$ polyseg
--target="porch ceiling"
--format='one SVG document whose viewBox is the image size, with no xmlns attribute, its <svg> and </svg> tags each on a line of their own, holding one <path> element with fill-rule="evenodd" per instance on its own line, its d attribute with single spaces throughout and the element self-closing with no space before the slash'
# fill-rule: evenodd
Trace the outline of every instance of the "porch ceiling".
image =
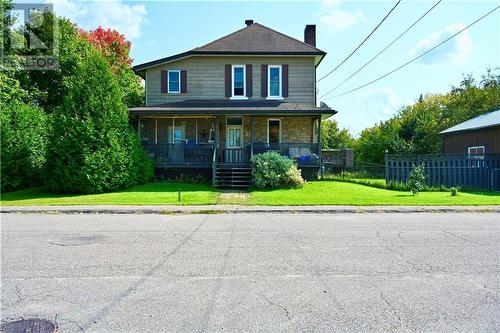
<svg viewBox="0 0 500 333">
<path fill-rule="evenodd" d="M 322 116 L 322 118 L 327 118 L 337 113 L 337 111 L 330 108 L 323 108 L 301 104 L 291 103 L 273 100 L 246 100 L 242 101 L 234 100 L 186 100 L 183 101 L 157 105 L 131 108 L 129 110 L 130 115 L 148 116 L 157 115 L 311 115 Z"/>
</svg>

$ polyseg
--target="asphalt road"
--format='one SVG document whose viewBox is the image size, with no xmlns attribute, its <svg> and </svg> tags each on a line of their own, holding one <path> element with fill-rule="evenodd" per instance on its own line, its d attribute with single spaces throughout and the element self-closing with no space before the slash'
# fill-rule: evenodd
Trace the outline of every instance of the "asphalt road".
<svg viewBox="0 0 500 333">
<path fill-rule="evenodd" d="M 191 332 L 204 331 L 360 331 L 364 332 L 411 331 L 500 331 L 500 214 L 421 214 L 268 215 L 264 214 L 160 216 L 156 215 L 57 215 L 2 214 L 1 219 L 1 311 L 2 322 L 19 318 L 39 317 L 57 321 L 60 332 L 150 332 L 173 331 Z"/>
</svg>

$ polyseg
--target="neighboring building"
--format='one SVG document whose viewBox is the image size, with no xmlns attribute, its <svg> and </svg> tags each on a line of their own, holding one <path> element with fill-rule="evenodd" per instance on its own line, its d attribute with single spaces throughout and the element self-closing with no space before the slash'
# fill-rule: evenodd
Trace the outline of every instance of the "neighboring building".
<svg viewBox="0 0 500 333">
<path fill-rule="evenodd" d="M 321 143 L 320 120 L 331 116 L 337 112 L 329 108 L 316 106 L 316 68 L 327 53 L 315 46 L 316 34 L 315 25 L 307 25 L 304 32 L 304 42 L 297 40 L 247 19 L 245 28 L 190 51 L 135 66 L 133 70 L 145 80 L 146 94 L 146 106 L 131 108 L 129 113 L 137 127 L 141 141 L 153 160 L 157 173 L 167 177 L 180 176 L 184 173 L 201 174 L 212 179 L 215 186 L 244 187 L 251 185 L 249 161 L 253 155 L 267 151 L 275 151 L 297 160 L 299 167 L 307 178 L 314 178 L 320 168 Z"/>
<path fill-rule="evenodd" d="M 439 133 L 443 136 L 443 153 L 448 154 L 469 154 L 473 155 L 500 154 L 500 109 L 492 112 L 473 118 L 443 131 Z"/>
</svg>

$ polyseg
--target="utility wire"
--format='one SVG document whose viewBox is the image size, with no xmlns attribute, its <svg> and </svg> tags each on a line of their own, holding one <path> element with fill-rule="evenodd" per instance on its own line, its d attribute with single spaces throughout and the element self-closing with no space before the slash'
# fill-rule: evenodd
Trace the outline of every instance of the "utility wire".
<svg viewBox="0 0 500 333">
<path fill-rule="evenodd" d="M 347 57 L 343 60 L 332 70 L 318 80 L 316 81 L 319 82 L 330 75 L 335 71 L 343 64 L 361 47 L 371 36 L 381 25 L 389 16 L 399 4 L 400 4 L 401 0 L 398 0 L 396 4 L 394 6 L 386 15 L 375 27 L 370 33 Z"/>
<path fill-rule="evenodd" d="M 433 10 L 438 4 L 442 2 L 442 0 L 440 0 L 437 2 L 419 18 L 411 25 L 391 42 L 373 57 L 360 68 L 349 76 L 349 77 L 344 80 L 335 87 L 319 98 L 323 98 L 331 93 L 341 86 L 353 77 L 362 70 L 390 47 L 397 41 L 401 38 L 419 22 Z"/>
<path fill-rule="evenodd" d="M 371 81 L 360 86 L 343 93 L 327 98 L 328 99 L 339 97 L 343 96 L 363 88 L 380 80 L 390 75 L 415 61 L 424 56 L 438 47 L 442 45 L 461 33 L 491 14 L 495 11 L 500 8 L 500 6 L 498 6 L 493 9 L 476 20 L 467 26 L 433 47 L 425 52 L 421 54 L 391 71 Z"/>
</svg>

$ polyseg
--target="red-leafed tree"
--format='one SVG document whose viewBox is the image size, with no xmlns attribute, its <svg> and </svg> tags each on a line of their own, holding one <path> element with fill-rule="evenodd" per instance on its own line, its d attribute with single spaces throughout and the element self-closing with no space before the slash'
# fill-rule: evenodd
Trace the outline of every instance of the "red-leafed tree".
<svg viewBox="0 0 500 333">
<path fill-rule="evenodd" d="M 125 104 L 129 107 L 142 105 L 144 100 L 144 90 L 141 84 L 141 80 L 131 69 L 132 60 L 129 55 L 131 47 L 131 43 L 126 38 L 123 34 L 115 30 L 99 27 L 92 31 L 80 31 L 81 35 L 88 39 L 91 44 L 104 55 L 117 79 L 123 94 Z"/>
</svg>

